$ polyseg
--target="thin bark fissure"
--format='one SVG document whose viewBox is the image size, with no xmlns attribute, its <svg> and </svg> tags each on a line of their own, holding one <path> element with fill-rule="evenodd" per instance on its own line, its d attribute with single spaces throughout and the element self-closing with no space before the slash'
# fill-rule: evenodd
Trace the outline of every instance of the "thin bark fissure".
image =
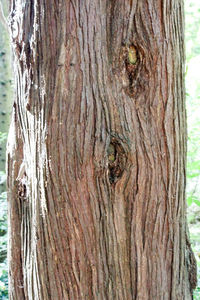
<svg viewBox="0 0 200 300">
<path fill-rule="evenodd" d="M 16 143 L 20 143 L 20 150 L 14 143 L 8 162 L 9 202 L 14 215 L 9 220 L 12 230 L 10 249 L 10 273 L 11 299 L 128 299 L 168 299 L 172 300 L 191 299 L 191 291 L 195 284 L 195 271 L 188 262 L 194 263 L 191 255 L 186 255 L 185 218 L 184 190 L 185 186 L 185 117 L 183 73 L 182 2 L 142 1 L 51 1 L 38 0 L 26 2 L 19 14 L 20 0 L 12 0 L 11 22 L 12 38 L 15 59 L 16 95 L 15 129 L 21 133 L 15 135 Z M 25 175 L 20 183 L 17 201 L 23 208 L 15 216 L 14 187 L 21 166 Z M 23 289 L 19 290 L 16 278 L 23 278 Z M 20 252 L 22 256 L 19 271 L 16 259 Z M 14 247 L 19 250 L 17 255 L 12 254 Z M 21 236 L 17 242 L 12 235 Z"/>
</svg>

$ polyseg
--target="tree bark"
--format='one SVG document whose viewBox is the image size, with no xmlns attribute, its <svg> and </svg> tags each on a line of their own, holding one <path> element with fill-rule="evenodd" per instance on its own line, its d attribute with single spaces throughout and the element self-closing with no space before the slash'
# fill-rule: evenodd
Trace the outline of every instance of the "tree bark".
<svg viewBox="0 0 200 300">
<path fill-rule="evenodd" d="M 195 263 L 186 231 L 185 178 L 186 144 L 185 94 L 184 87 L 184 35 L 183 0 L 87 1 L 67 0 L 12 0 L 10 18 L 14 55 L 16 95 L 8 145 L 9 242 L 10 278 L 10 299 L 20 300 L 25 299 L 70 299 L 103 299 L 169 300 L 192 299 L 192 290 L 195 286 Z"/>
</svg>

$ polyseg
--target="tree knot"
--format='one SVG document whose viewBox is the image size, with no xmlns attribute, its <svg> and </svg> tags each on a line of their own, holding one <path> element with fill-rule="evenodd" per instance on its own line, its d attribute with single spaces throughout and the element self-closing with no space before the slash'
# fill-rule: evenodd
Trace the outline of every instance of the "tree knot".
<svg viewBox="0 0 200 300">
<path fill-rule="evenodd" d="M 116 183 L 121 177 L 125 168 L 127 157 L 125 151 L 125 150 L 120 140 L 114 137 L 112 137 L 112 138 L 109 145 L 107 149 L 108 166 L 109 172 L 109 180 L 111 184 Z"/>
</svg>

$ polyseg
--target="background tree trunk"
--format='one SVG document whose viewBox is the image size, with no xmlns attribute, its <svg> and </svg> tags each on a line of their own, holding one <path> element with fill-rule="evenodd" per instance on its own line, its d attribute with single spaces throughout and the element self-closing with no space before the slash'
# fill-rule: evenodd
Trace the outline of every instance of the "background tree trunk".
<svg viewBox="0 0 200 300">
<path fill-rule="evenodd" d="M 10 121 L 10 116 L 12 107 L 13 93 L 13 87 L 11 67 L 11 53 L 8 26 L 6 23 L 5 15 L 6 17 L 8 13 L 8 4 L 6 0 L 1 0 L 0 5 L 0 194 L 6 191 L 5 165 L 6 149 L 6 138 L 9 127 Z M 2 132 L 5 137 L 3 139 Z"/>
<path fill-rule="evenodd" d="M 163 299 L 170 300 L 192 299 L 191 292 L 195 285 L 195 264 L 186 233 L 185 200 L 185 178 L 186 132 L 184 82 L 184 29 L 182 0 L 89 1 L 39 0 L 11 0 L 10 22 L 15 60 L 16 97 L 13 110 L 13 119 L 9 135 L 8 150 L 9 236 L 10 282 L 10 299 L 20 300 L 25 299 L 123 299 L 152 300 Z"/>
</svg>

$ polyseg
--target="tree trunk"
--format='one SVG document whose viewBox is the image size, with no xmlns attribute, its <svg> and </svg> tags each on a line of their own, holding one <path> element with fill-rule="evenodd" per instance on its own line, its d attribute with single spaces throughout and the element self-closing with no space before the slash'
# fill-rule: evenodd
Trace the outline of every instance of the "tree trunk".
<svg viewBox="0 0 200 300">
<path fill-rule="evenodd" d="M 14 55 L 16 94 L 8 145 L 9 241 L 10 281 L 10 299 L 18 300 L 27 299 L 51 299 L 88 300 L 99 299 L 174 300 L 192 300 L 192 290 L 195 286 L 195 263 L 186 232 L 185 177 L 186 143 L 186 129 L 184 83 L 184 28 L 182 0 L 89 1 L 71 0 L 12 0 L 10 18 Z"/>
<path fill-rule="evenodd" d="M 5 14 L 7 17 L 8 5 L 7 0 L 1 0 L 0 3 L 0 194 L 6 191 L 5 168 L 6 146 L 6 138 L 9 127 L 10 121 L 10 114 L 12 106 L 13 92 L 12 84 L 11 63 L 11 53 L 8 26 L 6 22 Z M 3 132 L 4 138 L 2 135 Z"/>
</svg>

